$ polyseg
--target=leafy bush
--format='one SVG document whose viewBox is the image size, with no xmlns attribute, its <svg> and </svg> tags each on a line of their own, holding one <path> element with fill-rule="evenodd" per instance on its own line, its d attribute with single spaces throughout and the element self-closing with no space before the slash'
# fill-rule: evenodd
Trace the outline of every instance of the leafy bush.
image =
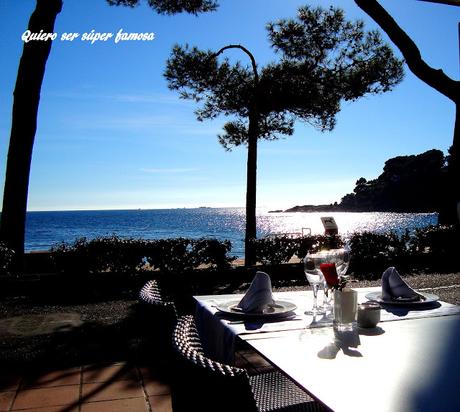
<svg viewBox="0 0 460 412">
<path fill-rule="evenodd" d="M 417 268 L 421 270 L 437 271 L 442 272 L 460 270 L 460 261 L 457 256 L 460 251 L 460 230 L 458 226 L 448 226 L 442 225 L 440 226 L 430 226 L 416 230 L 409 242 L 409 247 L 411 255 L 415 257 L 417 261 Z"/>
<path fill-rule="evenodd" d="M 326 249 L 335 249 L 340 248 L 344 246 L 344 242 L 342 238 L 338 235 L 316 235 L 316 246 L 312 251 L 314 252 Z"/>
<path fill-rule="evenodd" d="M 316 252 L 323 249 L 329 249 L 343 247 L 343 240 L 337 235 L 312 235 L 294 238 L 286 236 L 272 237 L 268 237 L 257 239 L 254 242 L 256 249 L 256 260 L 263 264 L 279 265 L 283 263 L 287 263 L 296 255 L 301 261 L 308 251 Z"/>
<path fill-rule="evenodd" d="M 219 270 L 228 268 L 235 257 L 229 255 L 231 248 L 231 242 L 203 238 L 196 240 L 183 238 L 151 240 L 122 239 L 116 236 L 89 239 L 83 238 L 78 239 L 73 243 L 62 243 L 51 250 L 57 271 L 72 273 L 116 272 L 131 273 L 152 269 L 170 273 L 182 273 L 201 267 L 210 270 Z M 353 234 L 349 241 L 351 248 L 351 261 L 349 271 L 358 279 L 379 279 L 387 267 L 394 266 L 404 273 L 416 271 L 444 272 L 460 270 L 460 259 L 456 258 L 460 248 L 460 228 L 451 226 L 431 226 L 417 230 L 410 234 L 406 232 L 401 236 L 394 232 L 382 233 L 363 232 Z M 344 242 L 340 236 L 315 235 L 296 238 L 290 238 L 286 236 L 261 238 L 254 241 L 257 261 L 265 265 L 278 265 L 289 262 L 292 257 L 297 256 L 300 260 L 310 251 L 342 247 Z M 5 272 L 13 256 L 12 251 L 0 244 L 0 271 Z"/>
<path fill-rule="evenodd" d="M 164 239 L 148 241 L 146 247 L 146 259 L 147 261 L 153 269 L 158 269 L 165 272 L 179 272 L 191 270 L 194 266 L 195 263 L 191 253 L 192 249 L 192 240 L 184 238 L 176 238 L 174 239 Z"/>
<path fill-rule="evenodd" d="M 318 237 L 320 236 L 313 236 L 305 236 L 296 239 L 296 247 L 295 254 L 299 259 L 303 259 L 309 251 L 314 252 L 318 251 L 320 247 L 320 243 Z"/>
<path fill-rule="evenodd" d="M 229 240 L 220 241 L 216 239 L 210 239 L 203 238 L 193 241 L 193 255 L 195 260 L 194 267 L 197 267 L 201 265 L 207 265 L 212 269 L 224 269 L 229 267 L 232 261 L 236 260 L 236 256 L 230 256 L 228 255 L 231 250 L 232 246 Z"/>
<path fill-rule="evenodd" d="M 353 273 L 357 279 L 379 279 L 386 268 L 390 266 L 398 267 L 401 270 L 405 270 L 407 265 L 408 248 L 407 244 L 408 238 L 408 234 L 399 237 L 395 232 L 381 233 L 364 232 L 362 233 L 356 233 L 352 235 L 349 242 L 351 249 L 351 261 L 349 271 Z"/>
<path fill-rule="evenodd" d="M 57 271 L 72 273 L 86 273 L 109 272 L 134 273 L 154 268 L 164 272 L 184 272 L 204 265 L 212 269 L 228 267 L 235 258 L 227 256 L 232 247 L 229 241 L 219 241 L 215 239 L 202 239 L 194 240 L 183 238 L 151 240 L 125 239 L 113 235 L 109 237 L 102 237 L 90 240 L 83 238 L 77 239 L 71 244 L 64 242 L 52 248 L 51 252 Z"/>
<path fill-rule="evenodd" d="M 452 226 L 430 226 L 416 230 L 412 233 L 406 232 L 400 237 L 394 232 L 381 234 L 366 232 L 353 234 L 350 241 L 352 252 L 350 270 L 357 279 L 379 279 L 386 267 L 393 266 L 406 273 L 415 271 L 440 272 L 455 271 L 460 270 L 460 260 L 455 258 L 460 249 L 460 231 L 458 227 Z"/>
<path fill-rule="evenodd" d="M 6 246 L 3 242 L 0 242 L 0 275 L 5 275 L 9 274 L 10 268 L 14 255 L 14 251 Z"/>
<path fill-rule="evenodd" d="M 204 265 L 209 269 L 221 269 L 228 268 L 235 257 L 227 256 L 231 249 L 231 244 L 229 240 L 221 241 L 214 239 L 209 239 L 203 238 L 196 240 L 181 238 L 164 239 L 148 241 L 146 249 L 148 263 L 154 268 L 166 272 L 182 272 L 191 270 Z"/>
<path fill-rule="evenodd" d="M 266 237 L 254 240 L 256 260 L 257 261 L 265 265 L 269 264 L 276 265 L 289 262 L 297 248 L 296 239 L 285 236 L 281 236 L 277 237 Z"/>
<path fill-rule="evenodd" d="M 91 273 L 112 271 L 125 272 L 134 272 L 142 270 L 145 263 L 145 242 L 141 240 L 127 239 L 123 239 L 114 235 L 109 237 L 100 237 L 88 241 L 85 237 L 77 239 L 71 244 L 64 242 L 52 248 L 51 252 L 58 271 Z"/>
</svg>

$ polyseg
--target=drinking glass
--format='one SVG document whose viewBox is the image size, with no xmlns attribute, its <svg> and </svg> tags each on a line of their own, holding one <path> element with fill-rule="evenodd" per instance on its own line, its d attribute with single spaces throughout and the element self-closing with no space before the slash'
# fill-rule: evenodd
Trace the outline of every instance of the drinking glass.
<svg viewBox="0 0 460 412">
<path fill-rule="evenodd" d="M 319 262 L 319 264 L 324 263 L 334 263 L 337 275 L 339 278 L 345 275 L 348 269 L 350 261 L 350 247 L 347 243 L 343 248 L 337 249 L 333 249 L 322 251 L 317 253 Z M 332 310 L 332 306 L 331 302 L 333 294 L 328 291 L 328 286 L 325 278 L 324 277 L 325 301 L 322 305 L 327 309 Z"/>
<path fill-rule="evenodd" d="M 317 313 L 318 308 L 324 313 L 332 310 L 332 306 L 331 302 L 332 298 L 332 293 L 327 293 L 327 285 L 326 280 L 320 268 L 321 264 L 326 263 L 331 264 L 332 262 L 335 266 L 338 277 L 345 275 L 348 269 L 350 260 L 350 248 L 347 244 L 344 248 L 338 249 L 331 249 L 322 251 L 315 253 L 308 253 L 304 260 L 305 273 L 309 282 L 313 286 L 314 300 L 314 304 L 311 312 Z M 317 292 L 320 287 L 323 287 L 325 292 L 322 306 L 317 307 Z M 315 282 L 320 282 L 317 286 L 315 291 Z"/>
<path fill-rule="evenodd" d="M 358 307 L 357 304 L 357 291 L 347 288 L 342 290 L 334 290 L 334 326 L 340 331 L 346 331 L 353 330 L 354 326 L 352 325 L 356 324 L 357 312 Z"/>
<path fill-rule="evenodd" d="M 318 306 L 317 299 L 318 291 L 320 287 L 324 285 L 324 277 L 320 269 L 320 261 L 316 255 L 308 252 L 304 260 L 304 271 L 307 279 L 313 290 L 313 305 L 312 309 L 305 311 L 305 314 L 310 315 L 324 314 L 326 312 L 322 306 Z"/>
</svg>

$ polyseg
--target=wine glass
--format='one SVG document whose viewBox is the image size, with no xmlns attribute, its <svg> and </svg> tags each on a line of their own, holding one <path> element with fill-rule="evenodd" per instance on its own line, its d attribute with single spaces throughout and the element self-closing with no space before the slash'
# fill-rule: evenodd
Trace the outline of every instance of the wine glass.
<svg viewBox="0 0 460 412">
<path fill-rule="evenodd" d="M 313 305 L 312 309 L 305 311 L 305 314 L 310 315 L 324 314 L 326 312 L 322 306 L 318 306 L 317 299 L 318 291 L 320 287 L 324 285 L 324 277 L 320 269 L 320 262 L 317 255 L 312 253 L 308 252 L 304 260 L 304 271 L 307 279 L 313 290 Z"/>
<path fill-rule="evenodd" d="M 323 266 L 324 283 L 325 293 L 325 301 L 323 304 L 326 308 L 332 310 L 332 306 L 331 302 L 332 298 L 332 294 L 327 292 L 329 292 L 329 287 L 328 283 L 334 285 L 338 283 L 339 278 L 343 277 L 346 273 L 348 269 L 350 261 L 350 247 L 347 243 L 344 248 L 338 249 L 332 249 L 321 252 L 322 256 L 324 260 L 322 263 L 333 264 L 335 270 L 331 273 L 328 268 Z"/>
<path fill-rule="evenodd" d="M 325 251 L 325 259 L 327 259 L 327 263 L 334 263 L 335 265 L 336 271 L 339 278 L 345 275 L 348 269 L 350 262 L 350 255 L 351 251 L 350 247 L 347 243 L 343 248 L 337 249 L 332 249 Z"/>
<path fill-rule="evenodd" d="M 332 294 L 328 293 L 328 283 L 325 276 L 329 275 L 325 271 L 326 267 L 320 268 L 324 264 L 334 264 L 337 277 L 338 278 L 346 274 L 349 266 L 350 258 L 350 248 L 348 244 L 343 248 L 339 249 L 331 249 L 322 251 L 315 253 L 308 253 L 305 259 L 305 272 L 310 283 L 309 273 L 321 273 L 321 282 L 320 286 L 323 286 L 325 291 L 322 309 L 325 312 L 332 311 L 332 306 L 331 302 L 332 298 Z M 307 271 L 307 262 L 310 269 Z M 316 299 L 314 289 L 314 302 Z"/>
</svg>

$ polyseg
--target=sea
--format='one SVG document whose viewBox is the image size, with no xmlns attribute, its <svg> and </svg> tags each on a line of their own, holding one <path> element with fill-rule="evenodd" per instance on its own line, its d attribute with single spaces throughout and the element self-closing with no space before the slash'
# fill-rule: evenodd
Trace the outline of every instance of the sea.
<svg viewBox="0 0 460 412">
<path fill-rule="evenodd" d="M 70 243 L 81 237 L 92 238 L 114 235 L 126 238 L 154 239 L 183 237 L 190 238 L 216 238 L 220 240 L 230 240 L 232 244 L 231 254 L 244 258 L 245 208 L 214 208 L 202 207 L 194 208 L 135 210 L 62 211 L 33 211 L 27 213 L 25 251 L 36 251 L 47 250 L 62 242 Z M 273 213 L 268 210 L 257 209 L 257 237 L 280 234 L 323 234 L 324 230 L 320 217 L 332 215 L 337 223 L 341 235 L 347 237 L 356 232 L 370 231 L 375 232 L 395 231 L 401 233 L 437 223 L 439 216 L 435 213 L 386 213 L 382 212 L 362 213 L 340 212 L 335 213 L 307 212 L 286 213 L 282 212 Z"/>
</svg>

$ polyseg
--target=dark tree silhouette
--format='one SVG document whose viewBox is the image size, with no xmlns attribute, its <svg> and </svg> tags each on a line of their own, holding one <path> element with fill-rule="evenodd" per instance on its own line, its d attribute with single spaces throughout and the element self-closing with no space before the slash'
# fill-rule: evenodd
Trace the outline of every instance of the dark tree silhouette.
<svg viewBox="0 0 460 412">
<path fill-rule="evenodd" d="M 454 129 L 453 144 L 449 150 L 448 179 L 447 189 L 445 195 L 444 204 L 441 208 L 439 215 L 439 222 L 444 223 L 459 224 L 457 212 L 457 206 L 460 201 L 460 86 L 460 82 L 452 79 L 439 69 L 435 69 L 430 66 L 424 61 L 418 48 L 414 42 L 381 5 L 375 0 L 355 0 L 355 3 L 375 21 L 387 34 L 403 55 L 410 70 L 421 80 L 454 102 L 456 106 L 456 117 Z M 453 2 L 445 1 L 437 1 L 449 4 L 454 4 Z"/>
<path fill-rule="evenodd" d="M 252 245 L 253 240 L 256 239 L 256 216 L 255 212 L 256 208 L 257 167 L 257 142 L 261 129 L 259 124 L 260 116 L 257 99 L 255 92 L 250 99 L 248 107 L 247 147 L 248 145 L 247 168 L 246 215 L 245 240 L 245 260 L 246 264 L 251 264 L 255 262 L 255 251 Z M 253 86 L 256 91 L 259 86 L 259 76 L 256 61 L 252 53 L 247 49 L 240 45 L 230 45 L 222 48 L 215 54 L 216 57 L 228 49 L 235 48 L 239 48 L 248 55 L 251 61 L 253 80 Z M 225 147 L 226 142 L 225 139 L 221 139 Z M 226 134 L 230 136 L 231 132 Z"/>
<path fill-rule="evenodd" d="M 203 12 L 215 11 L 217 9 L 218 5 L 217 1 L 213 0 L 146 0 L 151 8 L 152 8 L 158 13 L 171 15 L 183 12 L 186 12 L 192 14 L 197 14 Z M 109 4 L 109 5 L 134 7 L 140 4 L 144 0 L 106 0 Z"/>
<path fill-rule="evenodd" d="M 14 94 L 11 129 L 6 171 L 2 211 L 0 225 L 0 239 L 16 252 L 13 267 L 17 271 L 21 269 L 24 251 L 25 223 L 31 161 L 36 130 L 41 87 L 44 76 L 46 64 L 51 48 L 52 40 L 24 42 L 23 52 L 20 60 Z M 53 33 L 56 19 L 62 8 L 63 0 L 37 0 L 36 7 L 29 20 L 28 29 L 33 33 L 39 33 L 41 29 L 45 33 Z M 160 14 L 173 14 L 182 12 L 195 13 L 216 10 L 217 4 L 214 0 L 148 0 L 149 6 Z M 139 4 L 142 0 L 105 0 L 111 5 L 129 6 L 133 7 Z"/>
<path fill-rule="evenodd" d="M 367 94 L 381 93 L 391 90 L 403 77 L 402 62 L 395 58 L 390 48 L 382 42 L 379 33 L 375 31 L 365 32 L 363 21 L 350 22 L 346 20 L 343 11 L 332 7 L 327 10 L 305 6 L 299 9 L 296 19 L 281 20 L 267 25 L 268 35 L 272 46 L 281 56 L 279 61 L 271 63 L 258 70 L 254 57 L 247 49 L 240 45 L 227 46 L 216 52 L 176 45 L 167 63 L 165 74 L 170 89 L 179 91 L 182 98 L 203 102 L 202 106 L 196 110 L 197 120 L 211 119 L 223 114 L 235 118 L 224 125 L 224 133 L 217 137 L 226 150 L 244 144 L 248 144 L 248 158 L 246 208 L 245 265 L 254 265 L 254 255 L 251 244 L 256 235 L 256 189 L 257 139 L 274 140 L 293 133 L 295 120 L 306 121 L 322 131 L 333 130 L 342 101 L 353 101 Z M 232 65 L 227 58 L 219 63 L 216 56 L 228 48 L 239 48 L 251 57 L 252 68 L 238 63 Z"/>
<path fill-rule="evenodd" d="M 51 48 L 51 40 L 46 41 L 32 41 L 24 43 L 23 52 L 20 60 L 14 94 L 12 114 L 12 123 L 7 161 L 0 229 L 0 237 L 15 253 L 13 268 L 21 262 L 24 249 L 25 222 L 31 158 L 37 125 L 37 118 L 41 87 L 45 71 L 46 64 Z M 33 33 L 38 33 L 41 29 L 45 33 L 53 33 L 56 18 L 62 7 L 62 0 L 37 0 L 36 7 L 30 18 L 28 28 Z"/>
</svg>

